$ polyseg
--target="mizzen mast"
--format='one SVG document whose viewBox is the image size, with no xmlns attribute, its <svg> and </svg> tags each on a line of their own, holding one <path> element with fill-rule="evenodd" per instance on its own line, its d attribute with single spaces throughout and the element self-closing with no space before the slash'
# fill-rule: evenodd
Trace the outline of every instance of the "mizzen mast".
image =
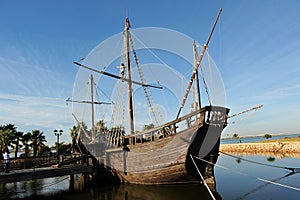
<svg viewBox="0 0 300 200">
<path fill-rule="evenodd" d="M 113 104 L 109 102 L 94 101 L 94 79 L 92 73 L 90 76 L 90 85 L 91 99 L 90 101 L 86 100 L 71 100 L 69 97 L 66 101 L 67 103 L 69 102 L 76 103 L 91 104 L 91 110 L 92 118 L 91 127 L 92 125 L 91 132 L 91 141 L 94 142 L 95 136 L 95 116 L 94 105 L 97 104 L 99 105 L 104 104 Z M 74 117 L 77 122 L 79 123 L 79 122 L 75 116 L 73 113 L 73 115 Z M 85 134 L 87 135 L 86 132 Z"/>
<path fill-rule="evenodd" d="M 201 101 L 200 88 L 198 71 L 197 69 L 195 75 L 196 83 L 197 95 L 197 99 L 199 101 L 197 101 L 195 106 L 197 106 L 194 108 L 199 109 L 201 108 Z M 193 44 L 194 56 L 194 66 L 198 65 L 197 64 L 197 46 L 195 40 Z"/>
</svg>

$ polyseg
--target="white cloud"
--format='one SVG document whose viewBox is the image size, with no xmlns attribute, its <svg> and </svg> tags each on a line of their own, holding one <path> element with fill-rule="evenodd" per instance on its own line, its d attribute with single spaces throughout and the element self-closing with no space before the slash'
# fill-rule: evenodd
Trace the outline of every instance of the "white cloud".
<svg viewBox="0 0 300 200">
<path fill-rule="evenodd" d="M 261 95 L 257 96 L 253 96 L 252 98 L 254 99 L 266 101 L 267 100 L 271 100 L 275 99 L 286 98 L 288 97 L 300 95 L 300 84 L 296 84 L 294 85 L 286 86 L 277 88 L 272 90 L 269 90 Z"/>
<path fill-rule="evenodd" d="M 63 129 L 66 133 L 62 139 L 69 141 L 68 135 L 69 130 L 74 124 L 71 114 L 70 108 L 67 107 L 64 99 L 41 97 L 23 96 L 19 95 L 7 94 L 0 93 L 0 110 L 1 114 L 0 119 L 1 123 L 12 123 L 16 125 L 20 131 L 27 132 L 36 129 L 38 129 L 44 132 L 49 143 L 53 143 L 55 139 L 52 133 L 53 129 Z"/>
</svg>

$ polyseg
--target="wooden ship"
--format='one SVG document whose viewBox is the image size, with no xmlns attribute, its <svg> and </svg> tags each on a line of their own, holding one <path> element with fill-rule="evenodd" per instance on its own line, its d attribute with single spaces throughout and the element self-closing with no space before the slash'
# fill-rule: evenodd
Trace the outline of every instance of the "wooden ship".
<svg viewBox="0 0 300 200">
<path fill-rule="evenodd" d="M 161 88 L 158 86 L 150 85 L 144 82 L 139 82 L 132 80 L 131 74 L 130 51 L 136 56 L 135 49 L 131 49 L 130 21 L 126 17 L 124 33 L 125 57 L 125 63 L 121 65 L 121 74 L 117 75 L 95 69 L 86 65 L 77 62 L 73 62 L 79 66 L 100 74 L 121 80 L 128 85 L 128 98 L 129 131 L 126 135 L 124 129 L 114 130 L 100 130 L 101 133 L 96 136 L 94 124 L 94 117 L 92 117 L 92 131 L 90 136 L 83 136 L 87 134 L 79 134 L 77 140 L 81 142 L 92 155 L 98 160 L 108 176 L 107 180 L 112 180 L 125 183 L 144 184 L 175 184 L 197 182 L 201 181 L 199 173 L 206 178 L 213 178 L 213 165 L 208 163 L 216 163 L 219 153 L 220 137 L 223 130 L 226 126 L 229 109 L 225 107 L 212 105 L 204 106 L 201 105 L 198 73 L 198 69 L 211 37 L 221 12 L 220 10 L 207 41 L 203 47 L 199 57 L 195 54 L 194 68 L 184 96 L 177 115 L 173 120 L 144 131 L 138 132 L 134 130 L 134 120 L 132 93 L 132 85 L 137 84 L 146 89 L 150 87 Z M 184 106 L 193 83 L 197 85 L 198 99 L 192 112 L 181 116 L 181 111 Z M 90 103 L 93 111 L 94 104 L 101 104 L 101 102 L 95 102 L 92 97 L 92 101 L 86 101 L 81 103 Z M 124 68 L 126 69 L 126 75 L 124 75 Z M 91 83 L 93 80 L 93 76 L 91 76 Z M 200 160 L 195 158 L 205 159 Z"/>
</svg>

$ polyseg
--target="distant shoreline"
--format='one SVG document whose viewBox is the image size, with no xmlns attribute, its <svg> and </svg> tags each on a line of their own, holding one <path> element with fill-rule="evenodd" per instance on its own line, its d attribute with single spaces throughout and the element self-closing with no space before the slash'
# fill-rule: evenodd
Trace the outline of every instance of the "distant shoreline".
<svg viewBox="0 0 300 200">
<path fill-rule="evenodd" d="M 285 141 L 285 139 L 281 139 L 273 141 L 259 142 L 248 143 L 228 144 L 221 144 L 220 147 L 220 152 L 231 153 L 235 154 L 266 155 L 280 157 L 293 157 L 300 158 L 300 137 L 295 137 L 297 138 L 290 138 Z"/>
<path fill-rule="evenodd" d="M 220 147 L 220 152 L 231 153 L 236 154 L 265 155 L 281 157 L 293 157 L 300 158 L 300 136 L 297 136 L 293 137 L 289 137 L 278 139 L 267 139 L 262 141 L 256 142 L 243 143 L 227 144 L 221 144 Z"/>
<path fill-rule="evenodd" d="M 240 139 L 251 138 L 264 137 L 264 135 L 248 135 L 246 136 L 240 136 L 237 138 L 229 137 L 221 138 L 221 140 L 225 140 L 238 139 L 236 140 Z M 295 135 L 300 134 L 300 133 L 278 133 L 276 134 L 269 134 L 272 136 L 282 136 Z"/>
</svg>

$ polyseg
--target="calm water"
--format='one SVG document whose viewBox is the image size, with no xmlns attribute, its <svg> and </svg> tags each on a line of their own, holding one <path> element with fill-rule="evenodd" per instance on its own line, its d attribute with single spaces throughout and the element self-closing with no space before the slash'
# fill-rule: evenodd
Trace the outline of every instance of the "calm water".
<svg viewBox="0 0 300 200">
<path fill-rule="evenodd" d="M 242 159 L 247 159 L 262 163 L 286 167 L 300 167 L 300 158 L 281 158 L 262 156 L 245 156 L 239 159 L 221 154 L 215 168 L 216 190 L 214 193 L 215 199 L 281 199 L 300 199 L 300 191 L 295 189 L 300 188 L 300 173 L 289 175 L 289 170 L 264 166 L 247 162 Z M 15 199 L 19 198 L 28 199 L 64 199 L 81 200 L 85 199 L 110 200 L 178 200 L 201 199 L 211 199 L 206 189 L 199 185 L 154 186 L 127 185 L 104 187 L 96 186 L 88 192 L 84 193 L 75 192 L 71 193 L 68 192 L 68 181 L 66 177 L 54 178 L 27 182 L 11 184 L 0 185 L 0 199 Z M 257 179 L 259 178 L 268 180 L 285 185 L 292 186 L 294 189 L 263 182 Z"/>
<path fill-rule="evenodd" d="M 265 140 L 268 140 L 262 136 L 258 136 L 256 137 L 249 137 L 234 139 L 233 138 L 227 139 L 223 139 L 221 140 L 221 144 L 230 144 L 242 142 L 243 143 L 253 142 L 257 142 Z M 268 139 L 270 140 L 286 138 L 300 137 L 300 134 L 291 134 L 287 135 L 272 135 L 272 138 Z"/>
</svg>

